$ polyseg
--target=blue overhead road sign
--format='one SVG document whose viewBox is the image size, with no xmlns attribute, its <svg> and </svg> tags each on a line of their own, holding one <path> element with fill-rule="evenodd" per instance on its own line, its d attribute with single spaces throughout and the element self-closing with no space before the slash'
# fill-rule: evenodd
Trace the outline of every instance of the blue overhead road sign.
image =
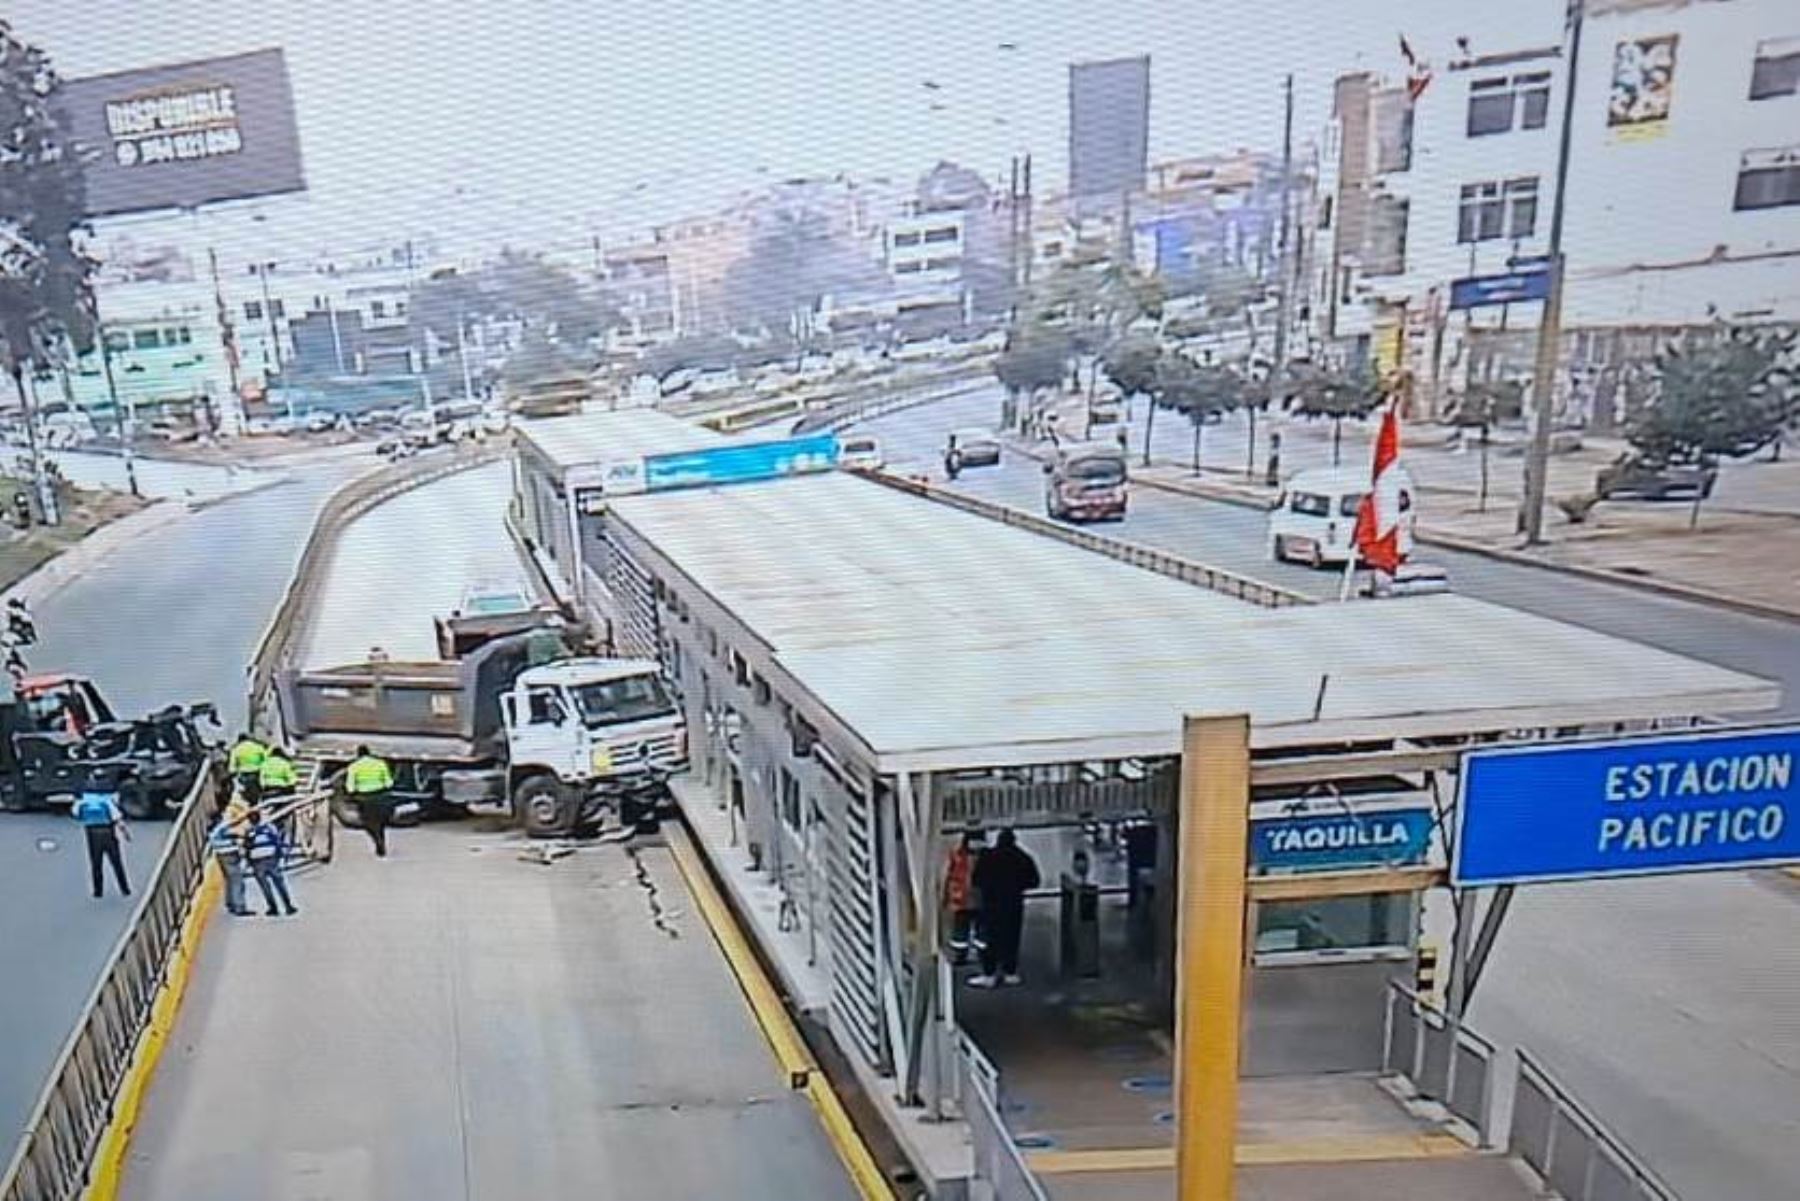
<svg viewBox="0 0 1800 1201">
<path fill-rule="evenodd" d="M 1546 263 L 1499 275 L 1466 277 L 1452 281 L 1450 307 L 1454 310 L 1520 302 L 1544 300 L 1548 297 L 1550 274 Z"/>
<path fill-rule="evenodd" d="M 836 464 L 839 450 L 835 434 L 820 434 L 776 441 L 718 447 L 704 450 L 651 456 L 643 460 L 643 490 L 652 491 L 755 481 L 832 469 Z"/>
<path fill-rule="evenodd" d="M 1765 866 L 1800 861 L 1800 726 L 1471 752 L 1463 759 L 1451 880 L 1461 887 Z"/>
</svg>

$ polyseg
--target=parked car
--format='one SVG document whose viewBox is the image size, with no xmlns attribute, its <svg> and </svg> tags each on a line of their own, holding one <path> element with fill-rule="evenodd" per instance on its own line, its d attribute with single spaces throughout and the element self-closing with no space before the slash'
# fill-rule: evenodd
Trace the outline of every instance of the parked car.
<svg viewBox="0 0 1800 1201">
<path fill-rule="evenodd" d="M 1718 469 L 1714 464 L 1706 462 L 1687 464 L 1660 463 L 1627 453 L 1600 470 L 1596 477 L 1595 492 L 1600 499 L 1613 499 L 1624 495 L 1649 500 L 1708 498 L 1716 483 Z"/>
<path fill-rule="evenodd" d="M 885 462 L 879 441 L 873 436 L 862 434 L 851 434 L 840 439 L 838 461 L 840 466 L 848 470 L 865 471 L 881 470 Z"/>
<path fill-rule="evenodd" d="M 974 466 L 997 466 L 1001 460 L 1001 442 L 992 430 L 981 427 L 967 427 L 953 431 L 949 436 L 945 450 L 946 474 L 953 474 L 957 470 Z"/>
</svg>

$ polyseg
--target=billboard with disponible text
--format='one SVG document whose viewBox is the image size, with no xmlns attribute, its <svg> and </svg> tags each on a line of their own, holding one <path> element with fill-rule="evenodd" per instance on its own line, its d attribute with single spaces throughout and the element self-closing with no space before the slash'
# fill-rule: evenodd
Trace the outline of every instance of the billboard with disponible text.
<svg viewBox="0 0 1800 1201">
<path fill-rule="evenodd" d="M 1150 61 L 1147 56 L 1113 61 L 1071 64 L 1069 71 L 1069 191 L 1076 200 L 1096 202 L 1100 207 L 1118 204 L 1121 194 L 1144 189 L 1147 165 L 1150 88 Z"/>
<path fill-rule="evenodd" d="M 300 191 L 305 187 L 291 88 L 282 50 L 268 49 L 233 56 L 127 71 L 65 82 L 60 102 L 85 165 L 89 215 L 97 216 L 194 207 L 205 203 Z"/>
</svg>

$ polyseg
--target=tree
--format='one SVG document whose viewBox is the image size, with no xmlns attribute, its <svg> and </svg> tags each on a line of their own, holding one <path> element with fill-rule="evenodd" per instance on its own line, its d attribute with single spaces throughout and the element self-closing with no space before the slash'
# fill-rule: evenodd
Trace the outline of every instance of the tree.
<svg viewBox="0 0 1800 1201">
<path fill-rule="evenodd" d="M 1290 365 L 1284 390 L 1291 399 L 1291 409 L 1296 415 L 1309 419 L 1330 419 L 1333 427 L 1333 466 L 1341 464 L 1341 429 L 1344 419 L 1363 417 L 1374 411 L 1383 400 L 1378 380 L 1365 368 L 1341 369 L 1333 367 Z"/>
<path fill-rule="evenodd" d="M 1628 427 L 1627 438 L 1641 459 L 1652 465 L 1687 464 L 1711 467 L 1719 457 L 1742 458 L 1775 442 L 1800 413 L 1800 379 L 1796 378 L 1794 330 L 1735 326 L 1711 337 L 1690 336 L 1668 347 L 1657 356 L 1658 390 L 1654 401 L 1639 412 Z M 1697 492 L 1690 524 L 1696 523 L 1703 494 Z"/>
<path fill-rule="evenodd" d="M 1146 335 L 1129 335 L 1109 347 L 1104 357 L 1104 368 L 1109 380 L 1127 400 L 1137 395 L 1152 395 L 1156 389 L 1160 362 L 1165 352 L 1159 340 Z M 1146 405 L 1146 429 L 1144 439 L 1144 463 L 1147 467 L 1151 460 L 1151 449 L 1156 403 Z"/>
<path fill-rule="evenodd" d="M 1197 476 L 1202 470 L 1202 439 L 1205 426 L 1219 421 L 1227 413 L 1243 403 L 1246 387 L 1245 379 L 1231 368 L 1212 364 L 1197 364 L 1183 355 L 1171 352 L 1164 354 L 1159 362 L 1153 403 L 1184 413 L 1192 425 L 1194 434 L 1192 468 Z"/>
<path fill-rule="evenodd" d="M 994 365 L 995 374 L 1008 392 L 1012 411 L 1005 415 L 1004 425 L 1011 426 L 1016 421 L 1024 423 L 1025 411 L 1020 411 L 1016 401 L 1022 394 L 1027 400 L 1026 412 L 1033 408 L 1040 393 L 1057 387 L 1063 381 L 1065 365 L 1070 353 L 1068 336 L 1065 330 L 1040 324 L 1030 324 L 1014 329 Z"/>
<path fill-rule="evenodd" d="M 1449 416 L 1450 423 L 1461 429 L 1477 429 L 1480 461 L 1480 482 L 1478 496 L 1478 511 L 1485 512 L 1489 493 L 1489 451 L 1491 428 L 1499 422 L 1517 420 L 1523 413 L 1524 384 L 1516 379 L 1472 380 L 1462 393 L 1454 399 Z"/>
<path fill-rule="evenodd" d="M 790 338 L 796 347 L 803 346 L 812 333 L 813 315 L 826 295 L 878 286 L 884 281 L 877 266 L 833 234 L 827 214 L 796 199 L 768 210 L 753 228 L 748 252 L 727 269 L 725 284 L 726 302 L 735 324 Z"/>
<path fill-rule="evenodd" d="M 26 371 L 40 371 L 70 351 L 89 345 L 94 333 L 92 278 L 95 262 L 80 248 L 80 236 L 87 234 L 85 180 L 58 99 L 60 81 L 46 54 L 18 38 L 7 23 L 0 20 L 0 343 L 23 411 L 45 517 L 55 521 L 54 497 L 44 480 L 25 378 Z"/>
<path fill-rule="evenodd" d="M 688 335 L 650 348 L 639 362 L 640 370 L 662 382 L 677 371 L 691 369 L 704 371 L 729 369 L 740 362 L 744 353 L 735 340 L 723 335 Z"/>
</svg>

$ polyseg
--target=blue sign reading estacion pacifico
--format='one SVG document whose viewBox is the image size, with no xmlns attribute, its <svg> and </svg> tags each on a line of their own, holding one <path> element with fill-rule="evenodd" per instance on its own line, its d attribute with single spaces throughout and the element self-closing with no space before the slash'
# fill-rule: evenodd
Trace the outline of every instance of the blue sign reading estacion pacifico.
<svg viewBox="0 0 1800 1201">
<path fill-rule="evenodd" d="M 1465 755 L 1460 784 L 1458 829 L 1452 865 L 1453 884 L 1475 886 L 1735 868 L 1800 861 L 1800 778 L 1794 770 L 1800 755 L 1800 728 L 1768 728 L 1608 742 L 1479 751 Z"/>
<path fill-rule="evenodd" d="M 832 469 L 836 465 L 839 447 L 835 435 L 825 434 L 781 440 L 719 447 L 698 451 L 649 456 L 644 461 L 643 486 L 646 491 L 740 483 Z"/>
<path fill-rule="evenodd" d="M 1304 870 L 1408 865 L 1422 862 L 1427 854 L 1434 817 L 1430 809 L 1417 808 L 1358 813 L 1340 813 L 1257 819 L 1251 822 L 1250 858 L 1253 871 Z"/>
</svg>

